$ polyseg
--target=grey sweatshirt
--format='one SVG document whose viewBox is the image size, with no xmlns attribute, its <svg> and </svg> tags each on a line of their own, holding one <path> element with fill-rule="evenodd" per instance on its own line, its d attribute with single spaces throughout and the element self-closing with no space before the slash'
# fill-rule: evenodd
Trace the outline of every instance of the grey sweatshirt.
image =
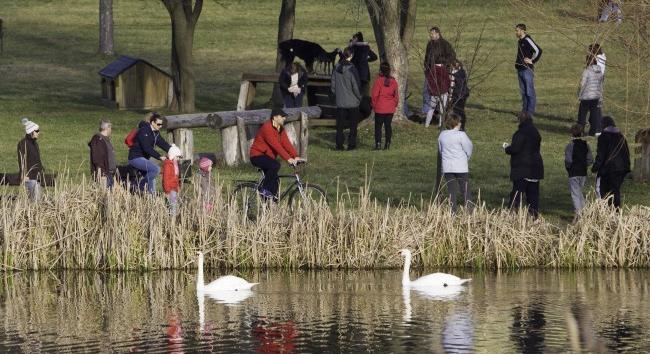
<svg viewBox="0 0 650 354">
<path fill-rule="evenodd" d="M 603 87 L 603 81 L 604 75 L 602 70 L 599 65 L 591 65 L 584 70 L 582 76 L 580 88 L 578 92 L 578 96 L 580 100 L 590 100 L 599 99 L 602 97 Z"/>
<path fill-rule="evenodd" d="M 362 96 L 359 88 L 360 86 L 359 76 L 356 67 L 346 60 L 339 62 L 331 77 L 331 90 L 336 99 L 336 106 L 339 108 L 352 108 L 359 107 Z"/>
</svg>

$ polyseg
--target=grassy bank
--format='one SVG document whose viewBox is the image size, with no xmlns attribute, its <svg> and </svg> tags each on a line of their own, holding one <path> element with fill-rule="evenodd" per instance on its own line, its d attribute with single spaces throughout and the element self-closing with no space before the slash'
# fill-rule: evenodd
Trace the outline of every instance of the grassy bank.
<svg viewBox="0 0 650 354">
<path fill-rule="evenodd" d="M 357 195 L 340 194 L 333 208 L 326 205 L 311 205 L 291 211 L 285 204 L 264 206 L 254 221 L 250 221 L 222 187 L 215 192 L 216 209 L 206 214 L 190 191 L 185 191 L 179 217 L 169 218 L 163 198 L 139 197 L 119 190 L 109 194 L 93 185 L 84 184 L 61 185 L 49 192 L 41 204 L 30 203 L 23 194 L 13 201 L 3 199 L 0 205 L 2 244 L 1 264 L 3 270 L 26 269 L 111 269 L 115 270 L 180 268 L 192 266 L 198 250 L 205 250 L 207 265 L 243 268 L 254 267 L 309 268 L 389 268 L 402 266 L 397 250 L 407 247 L 416 251 L 416 264 L 427 267 L 514 268 L 523 267 L 650 267 L 650 207 L 631 206 L 618 213 L 601 201 L 590 203 L 580 220 L 567 228 L 559 228 L 544 219 L 533 221 L 524 213 L 514 213 L 501 209 L 489 209 L 483 203 L 471 212 L 452 215 L 446 204 L 424 200 L 392 206 L 379 202 L 362 189 Z"/>
</svg>

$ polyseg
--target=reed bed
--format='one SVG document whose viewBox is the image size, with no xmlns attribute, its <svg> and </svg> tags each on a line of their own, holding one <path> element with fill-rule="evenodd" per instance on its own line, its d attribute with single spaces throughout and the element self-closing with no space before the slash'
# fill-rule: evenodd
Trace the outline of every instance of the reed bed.
<svg viewBox="0 0 650 354">
<path fill-rule="evenodd" d="M 133 195 L 121 189 L 110 193 L 91 183 L 84 182 L 76 185 L 64 184 L 47 191 L 41 203 L 31 203 L 22 192 L 14 199 L 2 198 L 0 202 L 2 246 L 0 258 L 3 270 L 70 269 L 131 270 L 172 269 L 193 267 L 198 249 L 206 252 L 206 266 L 241 268 L 394 268 L 402 266 L 398 250 L 405 247 L 414 250 L 416 266 L 433 267 L 508 268 L 535 267 L 650 267 L 650 208 L 641 205 L 614 211 L 603 201 L 592 201 L 576 222 L 566 227 L 559 227 L 543 219 L 533 220 L 523 212 L 487 208 L 481 203 L 470 212 L 462 210 L 454 216 L 446 203 L 434 200 L 393 206 L 377 202 L 364 188 L 358 194 L 342 193 L 327 205 L 310 203 L 291 209 L 285 204 L 263 205 L 254 220 L 248 218 L 226 188 L 218 186 L 214 193 L 215 208 L 209 212 L 204 211 L 193 191 L 184 192 L 179 214 L 175 218 L 169 217 L 164 198 Z"/>
</svg>

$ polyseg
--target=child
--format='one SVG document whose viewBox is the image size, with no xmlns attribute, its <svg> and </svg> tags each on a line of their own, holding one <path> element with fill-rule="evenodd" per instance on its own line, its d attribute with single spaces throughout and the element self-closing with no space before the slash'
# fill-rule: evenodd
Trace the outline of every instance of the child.
<svg viewBox="0 0 650 354">
<path fill-rule="evenodd" d="M 583 126 L 579 124 L 574 124 L 571 128 L 572 139 L 565 149 L 565 166 L 568 172 L 569 178 L 569 187 L 576 216 L 585 205 L 585 200 L 583 190 L 587 174 L 587 167 L 593 163 L 593 158 L 592 153 L 586 141 L 581 138 L 583 134 Z"/>
<path fill-rule="evenodd" d="M 461 118 L 461 125 L 460 130 L 465 131 L 466 120 L 465 107 L 466 101 L 469 96 L 469 89 L 467 83 L 467 74 L 460 60 L 454 59 L 451 66 L 452 70 L 452 84 L 451 82 L 452 90 L 451 100 L 452 106 L 452 111 Z"/>
<path fill-rule="evenodd" d="M 213 193 L 213 187 L 211 177 L 211 173 L 213 162 L 210 158 L 206 157 L 201 157 L 198 164 L 199 166 L 199 185 L 200 191 L 199 193 L 204 210 L 208 212 L 213 209 L 212 197 Z"/>
<path fill-rule="evenodd" d="M 427 84 L 429 93 L 431 97 L 431 102 L 425 123 L 425 127 L 429 126 L 436 110 L 438 113 L 439 117 L 444 117 L 447 104 L 448 94 L 451 84 L 450 76 L 445 66 L 441 64 L 435 64 L 427 73 Z M 440 127 L 443 120 L 439 118 L 438 122 Z"/>
<path fill-rule="evenodd" d="M 171 216 L 176 216 L 178 204 L 178 196 L 180 185 L 178 160 L 181 158 L 181 150 L 175 145 L 173 143 L 168 152 L 168 158 L 163 162 L 162 171 L 162 175 L 163 189 L 168 199 L 170 211 L 169 212 Z"/>
</svg>

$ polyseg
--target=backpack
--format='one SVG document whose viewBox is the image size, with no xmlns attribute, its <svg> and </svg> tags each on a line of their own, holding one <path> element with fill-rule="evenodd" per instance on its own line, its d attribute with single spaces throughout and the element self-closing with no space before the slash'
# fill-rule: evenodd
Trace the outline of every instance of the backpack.
<svg viewBox="0 0 650 354">
<path fill-rule="evenodd" d="M 135 140 L 138 132 L 138 128 L 135 128 L 131 130 L 125 138 L 124 142 L 128 148 L 132 148 L 135 144 Z"/>
</svg>

